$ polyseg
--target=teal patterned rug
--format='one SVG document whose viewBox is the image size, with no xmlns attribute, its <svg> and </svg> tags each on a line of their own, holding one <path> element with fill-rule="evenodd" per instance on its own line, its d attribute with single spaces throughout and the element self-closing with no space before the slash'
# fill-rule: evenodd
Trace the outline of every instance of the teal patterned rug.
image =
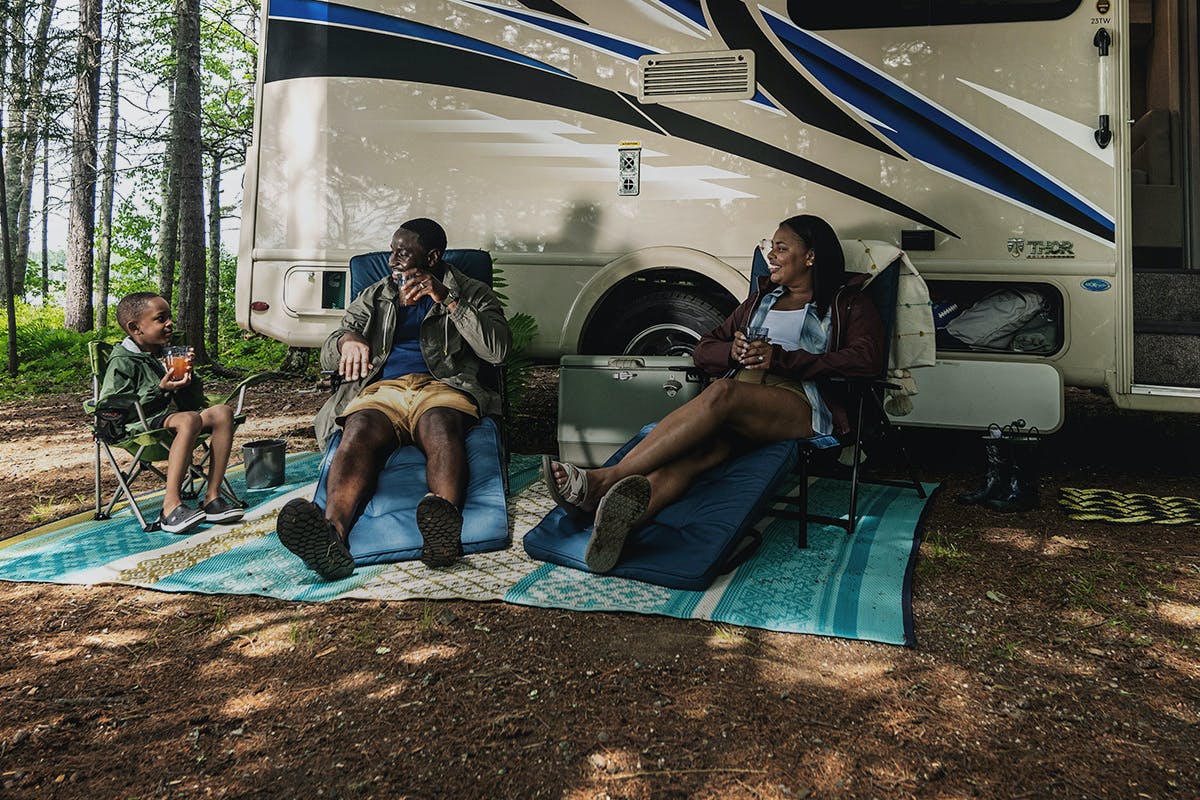
<svg viewBox="0 0 1200 800">
<path fill-rule="evenodd" d="M 622 578 L 600 576 L 545 563 L 505 594 L 506 602 L 583 611 L 625 611 L 713 621 L 784 632 L 806 633 L 915 646 L 911 608 L 911 583 L 919 542 L 920 523 L 930 498 L 919 499 L 913 491 L 894 487 L 860 484 L 860 521 L 853 537 L 834 526 L 809 524 L 807 549 L 797 549 L 797 522 L 766 517 L 756 526 L 763 535 L 763 543 L 754 556 L 731 573 L 720 577 L 705 591 L 680 591 Z M 849 497 L 847 482 L 819 478 L 809 486 L 812 513 L 843 514 Z M 930 497 L 938 484 L 926 484 Z"/>
<path fill-rule="evenodd" d="M 764 543 L 755 556 L 704 592 L 677 591 L 621 578 L 604 577 L 533 561 L 525 554 L 520 540 L 553 506 L 538 476 L 538 456 L 512 456 L 508 515 L 514 543 L 506 550 L 467 556 L 450 568 L 433 570 L 417 562 L 361 567 L 346 579 L 325 583 L 280 545 L 274 529 L 279 509 L 293 497 L 312 497 L 320 459 L 316 453 L 289 456 L 286 485 L 269 490 L 245 493 L 240 470 L 230 472 L 236 489 L 251 505 L 242 523 L 231 526 L 207 526 L 188 536 L 143 531 L 129 512 L 120 510 L 109 520 L 92 520 L 88 514 L 53 523 L 0 542 L 0 580 L 83 584 L 115 583 L 171 592 L 260 595 L 295 601 L 321 601 L 342 598 L 382 600 L 423 599 L 501 600 L 518 604 L 586 611 L 622 611 L 701 619 L 779 631 L 811 633 L 897 644 L 913 644 L 910 591 L 920 518 L 927 503 L 909 491 L 864 485 L 859 505 L 865 515 L 852 538 L 837 529 L 810 525 L 808 550 L 795 547 L 795 522 L 763 518 Z M 844 501 L 845 483 L 819 479 L 810 488 L 813 509 L 828 512 Z M 159 501 L 149 497 L 142 505 L 146 513 L 156 514 Z"/>
</svg>

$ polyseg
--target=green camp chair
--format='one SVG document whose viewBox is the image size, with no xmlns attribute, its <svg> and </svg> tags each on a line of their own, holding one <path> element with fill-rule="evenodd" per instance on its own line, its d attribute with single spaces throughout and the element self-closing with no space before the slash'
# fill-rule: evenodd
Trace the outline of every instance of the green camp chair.
<svg viewBox="0 0 1200 800">
<path fill-rule="evenodd" d="M 156 465 L 167 460 L 174 433 L 167 429 L 147 429 L 145 413 L 133 396 L 119 396 L 108 399 L 104 408 L 99 408 L 99 394 L 113 345 L 109 343 L 94 341 L 88 344 L 92 383 L 92 398 L 83 404 L 85 412 L 92 418 L 92 432 L 95 445 L 94 479 L 96 519 L 108 519 L 119 499 L 124 497 L 144 531 L 159 530 L 159 523 L 155 520 L 148 523 L 130 486 L 142 472 L 154 473 L 165 485 L 166 473 Z M 271 377 L 271 373 L 263 373 L 247 377 L 227 395 L 207 395 L 208 405 L 227 404 L 234 405 L 234 431 L 247 419 L 243 409 L 245 390 Z M 207 442 L 208 434 L 202 434 L 197 441 L 197 447 L 204 453 L 198 462 L 191 465 L 181 490 L 185 499 L 199 496 L 206 480 L 206 467 L 210 454 Z M 113 424 L 115 411 L 122 411 L 131 407 L 135 410 L 143 429 L 136 432 L 125 432 L 122 426 Z M 118 485 L 105 505 L 103 498 L 101 451 L 106 455 Z M 222 483 L 221 493 L 233 502 L 243 505 L 226 478 Z M 133 457 L 128 468 L 122 468 L 113 448 L 124 450 Z"/>
</svg>

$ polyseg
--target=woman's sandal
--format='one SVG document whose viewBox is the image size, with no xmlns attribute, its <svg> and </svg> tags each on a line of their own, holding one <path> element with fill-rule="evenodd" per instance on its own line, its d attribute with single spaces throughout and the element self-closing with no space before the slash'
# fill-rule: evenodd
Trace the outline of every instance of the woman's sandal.
<svg viewBox="0 0 1200 800">
<path fill-rule="evenodd" d="M 542 475 L 544 483 L 551 497 L 558 506 L 563 508 L 570 519 L 578 523 L 589 522 L 592 516 L 581 507 L 587 496 L 587 481 L 586 472 L 569 463 L 564 462 L 560 463 L 567 475 L 567 480 L 563 487 L 559 488 L 553 469 L 554 462 L 550 455 L 542 455 Z"/>
<path fill-rule="evenodd" d="M 585 563 L 590 571 L 598 573 L 608 572 L 616 566 L 627 538 L 646 512 L 650 500 L 651 488 L 648 479 L 640 475 L 632 475 L 617 481 L 601 499 L 596 513 L 594 529 L 585 549 Z"/>
</svg>

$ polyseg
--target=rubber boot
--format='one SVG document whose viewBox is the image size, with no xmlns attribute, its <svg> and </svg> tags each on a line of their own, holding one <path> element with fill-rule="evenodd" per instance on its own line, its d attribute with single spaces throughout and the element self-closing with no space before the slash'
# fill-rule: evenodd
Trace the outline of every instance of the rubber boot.
<svg viewBox="0 0 1200 800">
<path fill-rule="evenodd" d="M 962 504 L 979 504 L 997 497 L 1006 496 L 1009 492 L 1009 478 L 1007 440 L 987 435 L 983 437 L 986 468 L 983 485 L 976 490 L 959 495 L 956 501 Z"/>
<path fill-rule="evenodd" d="M 987 506 L 999 512 L 1010 513 L 1031 510 L 1039 505 L 1037 456 L 1038 438 L 1034 436 L 1014 436 L 1007 439 L 1009 458 L 1010 476 L 1005 491 L 998 496 L 986 501 Z"/>
</svg>

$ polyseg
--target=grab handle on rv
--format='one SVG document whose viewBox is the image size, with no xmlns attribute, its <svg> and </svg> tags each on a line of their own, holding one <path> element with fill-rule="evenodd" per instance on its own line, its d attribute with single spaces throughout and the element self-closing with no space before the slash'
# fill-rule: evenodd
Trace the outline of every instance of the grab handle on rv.
<svg viewBox="0 0 1200 800">
<path fill-rule="evenodd" d="M 1110 34 L 1106 28 L 1101 27 L 1096 32 L 1093 39 L 1093 44 L 1099 51 L 1098 67 L 1099 109 L 1098 129 L 1094 131 L 1095 141 L 1101 149 L 1106 148 L 1111 141 L 1113 136 L 1110 126 L 1110 116 L 1108 112 L 1109 78 L 1109 55 L 1112 39 Z"/>
</svg>

